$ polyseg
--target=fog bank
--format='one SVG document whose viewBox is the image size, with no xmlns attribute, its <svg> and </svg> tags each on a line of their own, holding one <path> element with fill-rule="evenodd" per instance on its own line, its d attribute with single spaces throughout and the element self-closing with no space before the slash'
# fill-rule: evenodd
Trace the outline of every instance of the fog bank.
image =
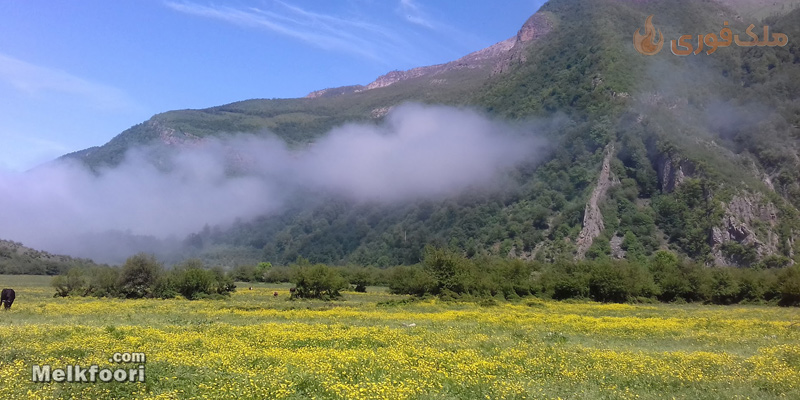
<svg viewBox="0 0 800 400">
<path fill-rule="evenodd" d="M 293 151 L 275 136 L 232 135 L 217 139 L 206 139 L 170 152 L 166 171 L 152 165 L 149 147 L 131 149 L 120 166 L 94 174 L 74 161 L 52 163 L 22 174 L 0 173 L 0 238 L 19 241 L 30 247 L 73 255 L 106 258 L 102 251 L 104 232 L 113 231 L 164 238 L 171 237 L 179 239 L 208 225 L 227 225 L 237 218 L 245 219 L 276 212 L 299 190 L 335 194 L 356 201 L 400 202 L 454 195 L 468 187 L 490 185 L 507 169 L 521 162 L 537 158 L 543 146 L 535 132 L 491 120 L 472 111 L 439 106 L 411 105 L 395 107 L 382 124 L 351 124 L 335 128 L 309 146 Z"/>
</svg>

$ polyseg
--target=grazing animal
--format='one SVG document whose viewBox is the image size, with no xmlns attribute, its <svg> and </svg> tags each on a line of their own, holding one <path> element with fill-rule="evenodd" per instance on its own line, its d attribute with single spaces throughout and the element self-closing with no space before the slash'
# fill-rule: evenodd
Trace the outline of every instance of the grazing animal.
<svg viewBox="0 0 800 400">
<path fill-rule="evenodd" d="M 3 289 L 0 293 L 0 301 L 3 305 L 5 310 L 9 310 L 12 305 L 15 299 L 15 291 L 12 289 Z"/>
<path fill-rule="evenodd" d="M 277 291 L 273 293 L 274 298 L 275 297 L 278 297 L 279 295 Z"/>
<path fill-rule="evenodd" d="M 294 287 L 292 288 L 289 289 L 289 290 L 291 294 L 294 294 L 296 292 L 296 288 Z"/>
</svg>

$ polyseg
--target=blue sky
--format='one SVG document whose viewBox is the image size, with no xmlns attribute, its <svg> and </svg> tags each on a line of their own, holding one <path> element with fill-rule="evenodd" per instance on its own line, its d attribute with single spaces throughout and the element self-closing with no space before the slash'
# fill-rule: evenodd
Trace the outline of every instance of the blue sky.
<svg viewBox="0 0 800 400">
<path fill-rule="evenodd" d="M 63 154 L 104 143 L 120 132 L 161 112 L 177 109 L 202 108 L 253 98 L 278 98 L 301 97 L 314 90 L 353 84 L 366 84 L 388 71 L 446 62 L 511 37 L 545 0 L 481 1 L 409 0 L 344 0 L 340 1 L 272 0 L 239 1 L 175 0 L 80 0 L 64 1 L 40 0 L 0 1 L 0 171 L 22 171 Z"/>
</svg>

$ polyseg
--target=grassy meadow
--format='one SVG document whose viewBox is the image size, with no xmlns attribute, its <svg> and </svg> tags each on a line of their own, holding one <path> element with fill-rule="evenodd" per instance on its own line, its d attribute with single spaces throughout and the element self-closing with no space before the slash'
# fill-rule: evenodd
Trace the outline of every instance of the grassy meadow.
<svg viewBox="0 0 800 400">
<path fill-rule="evenodd" d="M 800 398 L 800 309 L 765 306 L 640 305 L 563 302 L 528 299 L 515 303 L 444 303 L 433 300 L 409 302 L 380 288 L 370 288 L 367 294 L 346 293 L 342 301 L 289 301 L 288 285 L 241 284 L 227 300 L 127 300 L 84 298 L 53 298 L 48 276 L 0 276 L 0 286 L 15 288 L 18 297 L 11 311 L 0 313 L 0 399 L 118 399 L 129 398 L 164 399 L 200 398 L 217 399 L 650 399 L 745 399 Z M 111 364 L 108 357 L 117 352 L 142 352 L 146 354 L 146 382 L 104 383 L 33 383 L 31 379 L 33 364 L 50 364 L 54 369 L 72 365 L 126 368 L 132 364 Z"/>
</svg>

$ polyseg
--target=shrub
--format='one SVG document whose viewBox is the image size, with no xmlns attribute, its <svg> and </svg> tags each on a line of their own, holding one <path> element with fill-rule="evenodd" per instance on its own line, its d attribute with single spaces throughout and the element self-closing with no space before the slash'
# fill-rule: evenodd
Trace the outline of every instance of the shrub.
<svg viewBox="0 0 800 400">
<path fill-rule="evenodd" d="M 153 297 L 153 288 L 163 272 L 163 266 L 156 260 L 154 256 L 141 253 L 127 259 L 121 270 L 118 282 L 119 291 L 124 297 L 131 298 Z"/>
<path fill-rule="evenodd" d="M 470 279 L 474 278 L 476 274 L 474 270 L 474 266 L 470 260 L 450 249 L 427 246 L 424 252 L 424 258 L 423 265 L 425 269 L 435 280 L 435 287 L 432 294 L 438 294 L 443 291 L 447 290 L 457 294 L 466 293 L 470 288 Z"/>
<path fill-rule="evenodd" d="M 225 273 L 225 271 L 220 266 L 215 266 L 210 270 L 214 277 L 215 278 L 215 282 L 212 288 L 215 293 L 221 295 L 229 295 L 229 293 L 235 291 L 236 286 L 232 277 Z"/>
<path fill-rule="evenodd" d="M 711 275 L 711 301 L 716 304 L 721 304 L 725 305 L 737 303 L 740 301 L 740 297 L 741 290 L 739 281 L 729 268 L 718 268 L 713 271 Z"/>
<path fill-rule="evenodd" d="M 177 292 L 189 300 L 197 299 L 200 294 L 209 294 L 212 292 L 211 288 L 214 282 L 214 278 L 210 272 L 197 267 L 191 267 L 179 273 L 176 283 Z"/>
<path fill-rule="evenodd" d="M 231 277 L 227 276 L 222 269 L 218 267 L 210 270 L 204 268 L 203 263 L 199 260 L 193 259 L 185 262 L 175 268 L 172 273 L 171 285 L 175 291 L 190 300 L 194 300 L 214 295 L 225 295 L 234 290 L 235 286 Z"/>
<path fill-rule="evenodd" d="M 110 267 L 95 267 L 88 270 L 89 274 L 89 281 L 88 294 L 98 297 L 115 297 L 119 295 L 118 283 L 120 270 L 118 268 Z"/>
<path fill-rule="evenodd" d="M 773 254 L 765 257 L 756 266 L 760 268 L 771 269 L 776 269 L 783 268 L 790 265 L 791 261 L 788 257 Z"/>
<path fill-rule="evenodd" d="M 235 281 L 246 282 L 252 282 L 260 280 L 263 280 L 263 276 L 260 277 L 262 279 L 258 279 L 259 277 L 255 266 L 249 265 L 241 265 L 236 267 L 232 270 L 230 275 Z"/>
<path fill-rule="evenodd" d="M 349 284 L 353 285 L 356 292 L 366 292 L 366 287 L 369 286 L 374 285 L 376 280 L 375 278 L 377 274 L 376 271 L 377 269 L 373 267 L 355 267 L 352 266 L 341 269 L 342 274 Z"/>
<path fill-rule="evenodd" d="M 551 288 L 548 291 L 552 293 L 552 299 L 562 300 L 572 298 L 588 298 L 590 294 L 589 284 L 591 276 L 590 272 L 584 269 L 584 265 L 571 265 L 557 264 L 551 267 L 550 272 L 545 279 Z"/>
<path fill-rule="evenodd" d="M 75 267 L 68 270 L 65 274 L 56 276 L 52 280 L 51 284 L 56 290 L 55 296 L 65 297 L 67 296 L 74 295 L 85 296 L 87 292 L 86 280 L 83 274 L 83 269 L 81 268 Z"/>
<path fill-rule="evenodd" d="M 266 272 L 263 277 L 264 282 L 271 283 L 283 283 L 292 281 L 292 272 L 291 268 L 287 267 L 273 267 Z"/>
<path fill-rule="evenodd" d="M 388 285 L 391 293 L 396 294 L 406 294 L 422 296 L 433 291 L 436 286 L 436 281 L 428 272 L 417 264 L 416 266 L 400 266 L 392 268 L 388 275 Z"/>
<path fill-rule="evenodd" d="M 710 268 L 694 263 L 688 263 L 682 266 L 683 273 L 688 283 L 688 291 L 684 293 L 684 297 L 687 301 L 704 302 L 710 300 L 712 296 L 712 285 L 713 283 Z"/>
<path fill-rule="evenodd" d="M 589 293 L 592 299 L 596 301 L 607 302 L 625 302 L 631 294 L 631 285 L 626 278 L 624 269 L 617 265 L 613 265 L 608 262 L 602 262 L 595 265 L 592 269 L 589 281 Z"/>
<path fill-rule="evenodd" d="M 783 269 L 779 275 L 779 279 L 780 283 L 779 288 L 781 296 L 779 304 L 785 306 L 796 306 L 800 305 L 800 266 L 795 265 L 795 266 Z"/>
<path fill-rule="evenodd" d="M 295 272 L 293 282 L 296 286 L 291 298 L 316 298 L 330 300 L 340 296 L 340 290 L 347 288 L 348 284 L 337 271 L 332 268 L 322 264 L 318 264 L 313 266 L 297 266 Z"/>
</svg>

